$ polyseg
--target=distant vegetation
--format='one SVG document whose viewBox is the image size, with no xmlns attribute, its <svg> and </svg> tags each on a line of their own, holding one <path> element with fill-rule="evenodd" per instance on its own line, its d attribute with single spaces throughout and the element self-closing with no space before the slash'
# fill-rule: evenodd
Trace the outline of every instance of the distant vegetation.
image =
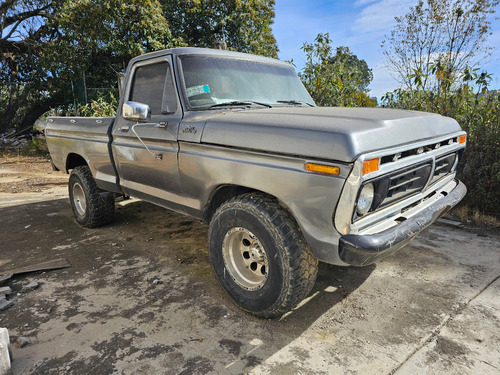
<svg viewBox="0 0 500 375">
<path fill-rule="evenodd" d="M 357 56 L 350 51 L 349 47 L 343 46 L 337 47 L 334 52 L 331 39 L 328 33 L 324 34 L 320 33 L 315 39 L 314 44 L 304 43 L 302 49 L 306 54 L 306 63 L 304 68 L 299 74 L 305 86 L 317 104 L 321 106 L 363 106 L 374 107 L 378 103 L 368 97 L 368 87 L 373 78 L 372 71 L 364 60 L 359 60 Z"/>
</svg>

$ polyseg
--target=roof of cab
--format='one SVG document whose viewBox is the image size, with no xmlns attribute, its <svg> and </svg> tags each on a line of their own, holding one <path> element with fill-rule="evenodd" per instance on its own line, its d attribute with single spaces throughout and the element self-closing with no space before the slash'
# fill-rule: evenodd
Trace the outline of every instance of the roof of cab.
<svg viewBox="0 0 500 375">
<path fill-rule="evenodd" d="M 232 51 L 215 49 L 191 47 L 180 47 L 178 48 L 174 48 L 157 51 L 144 54 L 133 58 L 129 63 L 133 63 L 170 54 L 179 56 L 184 55 L 210 56 L 217 57 L 226 57 L 240 59 L 248 59 L 264 63 L 268 63 L 281 65 L 290 67 L 290 63 L 267 57 Z"/>
</svg>

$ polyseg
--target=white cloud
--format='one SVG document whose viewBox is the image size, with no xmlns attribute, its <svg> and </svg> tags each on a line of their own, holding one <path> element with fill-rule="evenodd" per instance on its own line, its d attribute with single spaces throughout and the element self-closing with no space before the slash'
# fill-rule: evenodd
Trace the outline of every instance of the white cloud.
<svg viewBox="0 0 500 375">
<path fill-rule="evenodd" d="M 357 0 L 354 5 L 356 7 L 363 6 L 377 1 L 379 0 Z"/>
<path fill-rule="evenodd" d="M 389 30 L 394 23 L 394 16 L 401 16 L 409 12 L 409 7 L 416 4 L 416 0 L 379 0 L 375 2 L 368 0 L 360 0 L 355 4 L 370 4 L 363 8 L 359 16 L 354 23 L 353 32 L 360 33 L 381 32 Z"/>
</svg>

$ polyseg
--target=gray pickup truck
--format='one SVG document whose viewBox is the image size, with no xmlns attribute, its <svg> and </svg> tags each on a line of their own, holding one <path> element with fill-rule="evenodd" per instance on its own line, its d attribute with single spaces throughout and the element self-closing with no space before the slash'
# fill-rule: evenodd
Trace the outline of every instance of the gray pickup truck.
<svg viewBox="0 0 500 375">
<path fill-rule="evenodd" d="M 246 311 L 261 317 L 277 317 L 291 310 L 311 291 L 317 274 L 318 261 L 339 265 L 363 266 L 374 263 L 407 244 L 413 237 L 459 202 L 466 192 L 465 186 L 455 178 L 457 166 L 465 148 L 466 136 L 455 120 L 433 114 L 391 109 L 317 107 L 290 65 L 277 60 L 233 52 L 193 48 L 177 48 L 143 55 L 131 60 L 126 73 L 123 91 L 116 118 L 50 117 L 45 132 L 54 167 L 69 173 L 69 197 L 77 222 L 86 227 L 97 227 L 113 221 L 115 199 L 120 196 L 132 196 L 209 222 L 208 238 L 210 261 L 218 281 L 234 302 Z"/>
</svg>

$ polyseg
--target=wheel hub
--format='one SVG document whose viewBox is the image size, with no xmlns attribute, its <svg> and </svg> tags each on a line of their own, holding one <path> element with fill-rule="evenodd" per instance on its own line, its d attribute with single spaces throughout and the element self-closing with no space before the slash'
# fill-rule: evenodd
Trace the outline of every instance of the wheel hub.
<svg viewBox="0 0 500 375">
<path fill-rule="evenodd" d="M 86 212 L 86 207 L 87 205 L 84 191 L 81 185 L 78 182 L 73 184 L 73 191 L 72 193 L 74 206 L 76 210 L 80 216 L 84 216 Z"/>
<path fill-rule="evenodd" d="M 251 249 L 250 254 L 251 258 L 256 262 L 263 262 L 265 258 L 265 256 L 263 252 L 259 249 Z"/>
<path fill-rule="evenodd" d="M 265 250 L 258 238 L 251 232 L 245 228 L 235 227 L 226 233 L 223 242 L 222 250 L 224 262 L 227 270 L 229 274 L 238 285 L 247 290 L 257 290 L 263 287 L 267 280 L 268 276 L 268 258 Z"/>
</svg>

